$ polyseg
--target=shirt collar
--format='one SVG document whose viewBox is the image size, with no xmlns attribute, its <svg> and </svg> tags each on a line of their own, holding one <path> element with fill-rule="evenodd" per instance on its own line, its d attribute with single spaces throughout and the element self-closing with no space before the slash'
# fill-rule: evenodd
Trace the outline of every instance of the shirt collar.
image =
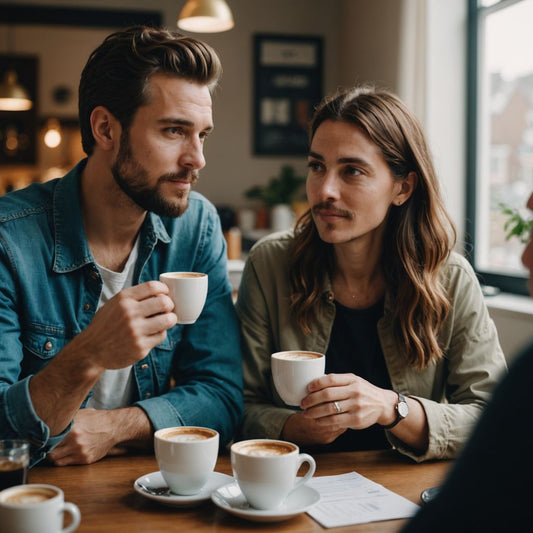
<svg viewBox="0 0 533 533">
<path fill-rule="evenodd" d="M 55 253 L 53 271 L 59 273 L 69 272 L 90 264 L 95 264 L 86 239 L 81 212 L 81 175 L 88 159 L 83 159 L 72 170 L 59 180 L 54 192 L 53 213 L 55 240 Z M 166 243 L 170 242 L 170 237 L 160 217 L 149 211 L 141 228 L 141 240 L 155 245 L 157 240 Z"/>
</svg>

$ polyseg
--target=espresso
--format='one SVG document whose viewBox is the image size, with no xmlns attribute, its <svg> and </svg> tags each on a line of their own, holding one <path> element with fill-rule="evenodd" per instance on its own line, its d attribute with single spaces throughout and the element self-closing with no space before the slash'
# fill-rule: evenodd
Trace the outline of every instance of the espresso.
<svg viewBox="0 0 533 533">
<path fill-rule="evenodd" d="M 0 462 L 0 491 L 12 486 L 24 484 L 27 482 L 27 476 L 28 468 L 22 462 L 16 461 L 4 460 Z"/>
<path fill-rule="evenodd" d="M 273 442 L 253 442 L 237 446 L 234 448 L 237 452 L 245 455 L 261 457 L 278 456 L 285 455 L 295 451 L 296 447 L 287 443 Z"/>
<path fill-rule="evenodd" d="M 279 353 L 275 354 L 276 358 L 284 360 L 298 361 L 299 360 L 313 360 L 318 359 L 323 357 L 323 355 L 315 352 L 301 351 L 303 352 L 289 352 Z"/>
<path fill-rule="evenodd" d="M 57 493 L 54 490 L 42 487 L 32 487 L 29 485 L 23 488 L 17 489 L 8 492 L 3 496 L 1 501 L 4 503 L 14 505 L 34 505 L 42 503 L 55 497 Z"/>
<path fill-rule="evenodd" d="M 176 429 L 165 434 L 160 437 L 166 440 L 174 442 L 179 442 L 198 441 L 213 438 L 216 434 L 208 429 L 196 428 L 183 428 L 179 429 Z"/>
</svg>

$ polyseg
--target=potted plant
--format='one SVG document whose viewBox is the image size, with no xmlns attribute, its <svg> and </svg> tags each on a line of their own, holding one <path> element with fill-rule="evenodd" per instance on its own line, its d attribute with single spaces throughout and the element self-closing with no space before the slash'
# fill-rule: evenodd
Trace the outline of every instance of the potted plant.
<svg viewBox="0 0 533 533">
<path fill-rule="evenodd" d="M 286 229 L 291 226 L 293 219 L 293 214 L 290 205 L 305 182 L 305 177 L 297 175 L 294 168 L 288 164 L 281 167 L 280 173 L 277 177 L 272 177 L 266 185 L 256 185 L 245 191 L 245 197 L 254 200 L 259 200 L 266 208 L 270 209 L 271 223 L 271 228 L 275 231 Z"/>
<path fill-rule="evenodd" d="M 508 240 L 513 237 L 517 237 L 522 243 L 526 243 L 529 239 L 533 228 L 533 217 L 528 218 L 524 218 L 519 210 L 501 202 L 499 205 L 502 213 L 508 217 L 504 225 L 504 229 L 506 232 L 506 239 Z"/>
</svg>

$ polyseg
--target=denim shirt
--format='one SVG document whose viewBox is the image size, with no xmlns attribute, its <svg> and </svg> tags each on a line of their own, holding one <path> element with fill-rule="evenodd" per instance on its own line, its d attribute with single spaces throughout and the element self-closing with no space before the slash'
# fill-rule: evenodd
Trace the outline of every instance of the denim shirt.
<svg viewBox="0 0 533 533">
<path fill-rule="evenodd" d="M 102 287 L 102 281 L 86 240 L 80 206 L 80 177 L 85 164 L 85 159 L 64 177 L 8 194 L 0 198 L 0 438 L 26 438 L 32 443 L 32 464 L 41 459 L 64 438 L 70 428 L 52 437 L 48 427 L 36 414 L 29 393 L 29 382 L 64 346 L 89 325 L 95 313 Z M 201 315 L 194 325 L 177 325 L 167 331 L 167 338 L 134 366 L 134 403 L 145 411 L 154 429 L 178 425 L 198 425 L 211 427 L 219 432 L 222 445 L 231 439 L 242 414 L 242 370 L 239 331 L 227 273 L 226 249 L 218 215 L 213 205 L 198 193 L 191 192 L 189 207 L 180 218 L 165 218 L 148 212 L 140 230 L 139 256 L 135 267 L 134 284 L 156 279 L 164 271 L 200 271 L 208 274 L 208 295 Z M 171 376 L 176 382 L 171 389 Z"/>
</svg>

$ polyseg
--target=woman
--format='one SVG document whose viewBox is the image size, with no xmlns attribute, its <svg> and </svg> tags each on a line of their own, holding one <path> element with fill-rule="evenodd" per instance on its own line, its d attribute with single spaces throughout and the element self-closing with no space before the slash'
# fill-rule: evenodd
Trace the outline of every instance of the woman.
<svg viewBox="0 0 533 533">
<path fill-rule="evenodd" d="M 282 438 L 304 446 L 330 450 L 378 449 L 393 446 L 418 461 L 456 456 L 506 365 L 494 326 L 489 316 L 476 278 L 467 260 L 452 252 L 456 232 L 441 200 L 436 177 L 424 136 L 416 119 L 395 95 L 361 86 L 326 98 L 315 112 L 310 129 L 309 168 L 306 187 L 310 210 L 298 222 L 294 233 L 277 234 L 264 239 L 251 250 L 236 303 L 244 338 L 245 410 L 242 437 Z M 283 405 L 271 381 L 270 356 L 273 352 L 294 349 L 326 353 L 326 375 L 311 383 L 298 411 Z"/>
</svg>

